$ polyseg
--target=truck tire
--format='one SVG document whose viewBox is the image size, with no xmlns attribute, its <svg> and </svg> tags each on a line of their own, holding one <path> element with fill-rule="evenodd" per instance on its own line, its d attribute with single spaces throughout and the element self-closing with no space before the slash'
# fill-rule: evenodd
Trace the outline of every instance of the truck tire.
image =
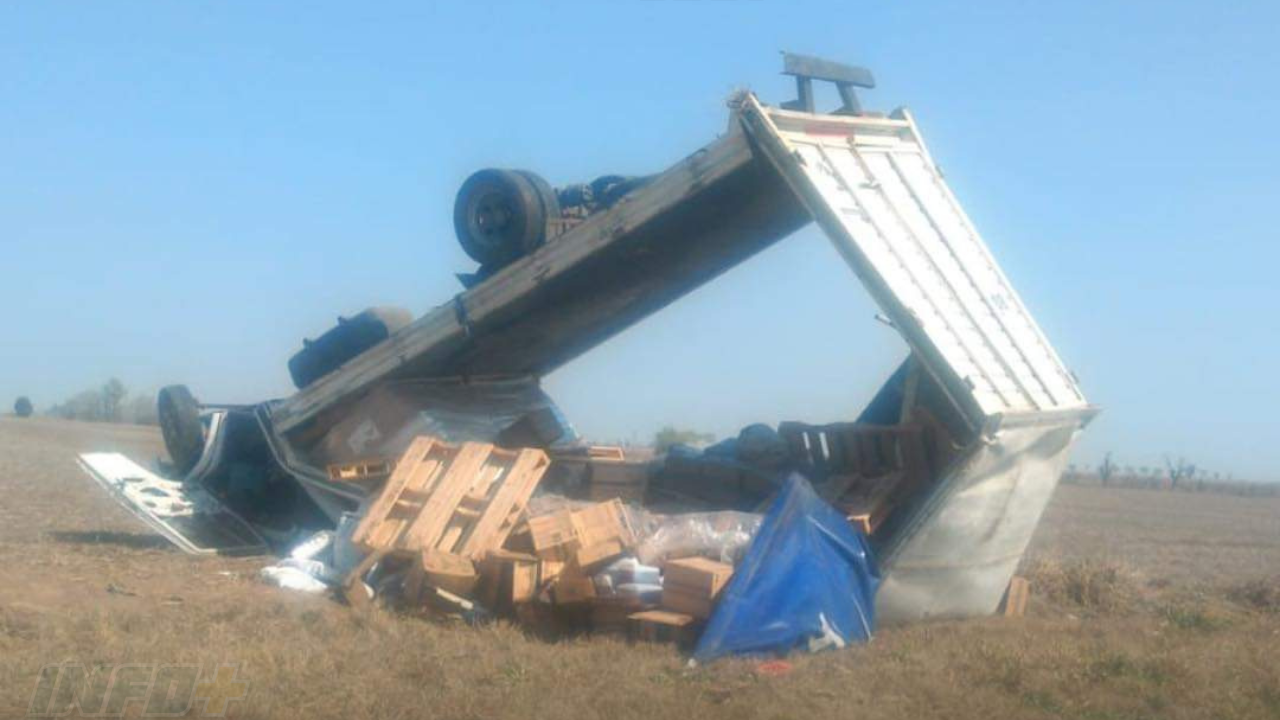
<svg viewBox="0 0 1280 720">
<path fill-rule="evenodd" d="M 288 369 L 296 388 L 303 389 L 384 340 L 397 331 L 411 323 L 413 319 L 412 313 L 406 309 L 391 307 L 377 307 L 367 309 L 349 318 L 339 317 L 337 325 L 315 339 L 303 341 L 303 348 L 288 360 Z"/>
<path fill-rule="evenodd" d="M 544 231 L 535 239 L 534 243 L 523 248 L 523 254 L 530 254 L 547 241 L 549 233 L 548 224 L 552 220 L 560 217 L 561 211 L 556 190 L 543 178 L 534 172 L 525 170 L 517 170 L 516 172 L 526 179 L 534 188 L 539 200 L 544 219 L 543 223 Z"/>
<path fill-rule="evenodd" d="M 556 200 L 548 185 L 534 174 L 527 171 L 484 169 L 473 174 L 462 185 L 455 201 L 454 215 L 455 231 L 460 244 L 467 254 L 482 265 L 497 268 L 512 262 L 538 246 L 545 240 L 548 211 Z M 547 191 L 539 191 L 541 185 Z"/>
<path fill-rule="evenodd" d="M 185 385 L 172 385 L 160 389 L 157 399 L 158 419 L 166 448 L 172 463 L 179 475 L 184 476 L 196 465 L 203 451 L 204 441 L 204 429 L 199 416 L 200 412 L 199 404 Z"/>
</svg>

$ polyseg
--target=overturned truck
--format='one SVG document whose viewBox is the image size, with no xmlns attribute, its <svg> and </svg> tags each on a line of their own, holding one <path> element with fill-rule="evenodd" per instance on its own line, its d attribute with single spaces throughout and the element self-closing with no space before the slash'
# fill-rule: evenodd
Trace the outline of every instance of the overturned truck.
<svg viewBox="0 0 1280 720">
<path fill-rule="evenodd" d="M 344 338 L 320 338 L 290 364 L 300 391 L 290 397 L 250 406 L 199 405 L 185 388 L 166 388 L 160 407 L 165 438 L 182 481 L 152 480 L 141 487 L 112 482 L 110 469 L 89 469 L 145 520 L 189 550 L 252 551 L 293 536 L 298 528 L 326 526 L 368 501 L 368 489 L 329 477 L 329 466 L 397 455 L 419 435 L 520 446 L 571 447 L 578 438 L 540 387 L 538 379 L 809 223 L 817 223 L 911 349 L 909 356 L 862 412 L 840 427 L 785 424 L 779 430 L 792 449 L 791 462 L 816 483 L 872 477 L 885 464 L 902 476 L 888 510 L 866 526 L 883 575 L 877 606 L 883 621 L 994 612 L 1058 481 L 1075 437 L 1096 412 L 1017 295 L 939 172 L 910 113 L 902 109 L 887 115 L 863 111 L 853 88 L 874 85 L 866 71 L 788 54 L 785 72 L 796 77 L 799 99 L 776 108 L 764 104 L 750 91 L 732 97 L 727 132 L 655 176 L 609 178 L 557 190 L 524 171 L 481 171 L 464 184 L 454 217 L 459 239 L 482 268 L 462 280 L 467 289 L 416 320 L 394 312 L 369 311 L 345 323 Z M 813 81 L 834 81 L 844 104 L 833 113 L 814 111 Z"/>
</svg>

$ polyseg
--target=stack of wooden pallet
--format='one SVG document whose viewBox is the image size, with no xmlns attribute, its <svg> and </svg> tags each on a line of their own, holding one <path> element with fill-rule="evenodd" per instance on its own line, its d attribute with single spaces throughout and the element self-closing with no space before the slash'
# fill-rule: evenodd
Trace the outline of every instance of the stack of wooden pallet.
<svg viewBox="0 0 1280 720">
<path fill-rule="evenodd" d="M 875 532 L 902 500 L 932 476 L 937 460 L 927 441 L 927 427 L 919 425 L 882 426 L 857 423 L 840 423 L 818 426 L 786 421 L 779 426 L 779 433 L 788 444 L 803 473 L 812 480 L 823 497 L 845 513 L 853 524 L 869 535 Z"/>
<path fill-rule="evenodd" d="M 347 584 L 352 587 L 374 563 L 389 556 L 411 559 L 406 594 L 412 596 L 426 584 L 455 594 L 470 594 L 479 579 L 476 564 L 503 546 L 549 463 L 545 452 L 535 449 L 505 450 L 488 443 L 470 442 L 453 445 L 425 435 L 414 440 L 396 464 L 380 494 L 355 529 L 351 541 L 368 555 Z"/>
<path fill-rule="evenodd" d="M 646 498 L 650 469 L 649 459 L 631 457 L 619 446 L 593 445 L 555 450 L 552 454 L 551 480 L 567 495 L 599 502 L 615 499 L 634 504 L 642 504 Z"/>
</svg>

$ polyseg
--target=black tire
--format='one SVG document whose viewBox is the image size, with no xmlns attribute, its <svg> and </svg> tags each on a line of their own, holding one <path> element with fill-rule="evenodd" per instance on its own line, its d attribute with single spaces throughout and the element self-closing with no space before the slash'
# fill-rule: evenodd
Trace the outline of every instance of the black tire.
<svg viewBox="0 0 1280 720">
<path fill-rule="evenodd" d="M 172 385 L 160 390 L 157 401 L 158 419 L 167 451 L 176 470 L 181 476 L 185 476 L 196 464 L 202 454 L 204 442 L 204 429 L 199 417 L 200 409 L 197 401 L 185 385 Z"/>
<path fill-rule="evenodd" d="M 524 254 L 530 254 L 547 241 L 546 225 L 552 220 L 560 217 L 561 211 L 556 191 L 546 180 L 536 173 L 526 170 L 517 170 L 516 172 L 526 179 L 534 188 L 539 200 L 543 214 L 544 231 L 536 240 L 535 244 L 524 247 Z"/>
<path fill-rule="evenodd" d="M 508 170 L 484 169 L 473 174 L 464 182 L 457 195 L 454 212 L 455 232 L 464 251 L 482 265 L 498 267 L 507 264 L 540 245 L 544 239 L 547 219 L 540 194 L 534 184 L 520 172 Z"/>
</svg>

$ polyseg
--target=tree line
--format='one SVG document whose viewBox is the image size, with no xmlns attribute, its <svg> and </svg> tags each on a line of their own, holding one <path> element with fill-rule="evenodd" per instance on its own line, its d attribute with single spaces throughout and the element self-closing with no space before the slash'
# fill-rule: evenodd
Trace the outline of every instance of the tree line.
<svg viewBox="0 0 1280 720">
<path fill-rule="evenodd" d="M 111 378 L 99 387 L 81 391 L 62 402 L 52 405 L 43 411 L 43 415 L 72 420 L 99 422 L 113 422 L 152 425 L 158 424 L 155 394 L 147 392 L 130 394 L 126 386 L 117 378 Z M 27 417 L 35 413 L 34 403 L 26 396 L 21 396 L 14 403 L 14 414 L 20 417 Z"/>
<path fill-rule="evenodd" d="M 1253 497 L 1280 495 L 1280 483 L 1266 483 L 1236 479 L 1232 473 L 1211 472 L 1181 456 L 1166 455 L 1160 465 L 1141 466 L 1121 465 L 1115 462 L 1113 453 L 1107 452 L 1100 463 L 1093 469 L 1072 464 L 1063 475 L 1063 482 L 1070 484 L 1095 484 L 1105 487 L 1114 487 L 1230 494 Z"/>
</svg>

